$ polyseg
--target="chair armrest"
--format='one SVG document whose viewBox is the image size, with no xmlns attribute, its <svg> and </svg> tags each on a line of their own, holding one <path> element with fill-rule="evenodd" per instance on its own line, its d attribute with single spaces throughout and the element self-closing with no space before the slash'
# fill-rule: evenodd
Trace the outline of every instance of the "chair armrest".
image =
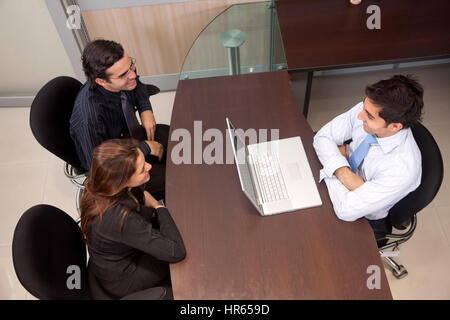
<svg viewBox="0 0 450 320">
<path fill-rule="evenodd" d="M 398 234 L 387 234 L 380 238 L 375 239 L 378 241 L 385 239 L 390 240 L 397 239 L 397 240 L 390 242 L 389 242 L 381 247 L 379 247 L 379 250 L 383 250 L 388 248 L 395 247 L 405 242 L 411 238 L 416 228 L 417 224 L 417 219 L 415 214 L 411 219 L 411 223 L 408 230 L 406 232 Z"/>
<path fill-rule="evenodd" d="M 411 237 L 415 230 L 417 225 L 417 219 L 415 214 L 411 219 L 411 223 L 408 230 L 406 232 L 398 234 L 387 234 L 386 233 L 385 238 L 392 239 L 399 239 L 408 238 L 408 239 Z"/>
<path fill-rule="evenodd" d="M 81 178 L 86 177 L 86 173 L 77 173 L 75 168 L 66 162 L 64 164 L 64 172 L 66 176 L 70 179 L 77 179 Z"/>
<path fill-rule="evenodd" d="M 64 172 L 67 178 L 69 178 L 74 185 L 78 188 L 80 189 L 84 189 L 84 185 L 87 179 L 86 173 L 77 174 L 75 168 L 70 165 L 71 164 L 65 163 L 64 166 Z M 81 179 L 81 182 L 77 181 Z"/>
<path fill-rule="evenodd" d="M 156 86 L 149 84 L 145 84 L 146 87 L 148 92 L 149 97 L 153 95 L 158 94 L 160 91 L 160 89 Z"/>
</svg>

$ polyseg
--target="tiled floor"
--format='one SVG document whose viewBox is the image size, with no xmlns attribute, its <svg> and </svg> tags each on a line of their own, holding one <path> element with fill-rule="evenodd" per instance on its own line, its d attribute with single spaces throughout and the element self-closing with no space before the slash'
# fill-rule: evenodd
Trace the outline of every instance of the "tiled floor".
<svg viewBox="0 0 450 320">
<path fill-rule="evenodd" d="M 0 146 L 2 150 L 0 161 L 0 192 L 2 199 L 0 206 L 2 217 L 0 228 L 0 299 L 35 299 L 20 285 L 13 268 L 11 254 L 11 245 L 14 228 L 21 214 L 28 208 L 39 203 L 47 203 L 63 209 L 73 217 L 77 217 L 75 206 L 76 189 L 63 174 L 63 162 L 42 148 L 33 137 L 29 128 L 29 108 L 0 108 Z M 439 195 L 418 217 L 418 227 L 413 238 L 402 246 L 399 261 L 407 267 L 409 275 L 401 280 L 397 280 L 387 271 L 387 275 L 394 299 L 450 299 L 450 277 L 448 273 L 450 262 L 450 178 L 445 176 Z M 333 117 L 357 103 L 363 97 L 365 85 L 390 76 L 394 71 L 384 71 L 349 75 L 316 77 L 314 81 L 308 120 L 315 131 Z M 434 135 L 441 149 L 444 158 L 445 168 L 449 170 L 450 160 L 450 66 L 438 66 L 396 70 L 398 72 L 416 74 L 425 87 L 425 110 L 424 123 Z M 175 94 L 173 91 L 159 94 L 151 98 L 157 121 L 161 123 L 169 123 Z"/>
</svg>

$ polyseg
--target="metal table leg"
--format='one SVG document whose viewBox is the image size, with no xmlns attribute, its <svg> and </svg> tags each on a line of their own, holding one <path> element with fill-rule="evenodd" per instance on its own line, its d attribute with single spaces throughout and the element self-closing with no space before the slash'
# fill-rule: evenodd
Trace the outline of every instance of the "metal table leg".
<svg viewBox="0 0 450 320">
<path fill-rule="evenodd" d="M 308 74 L 306 87 L 304 105 L 303 110 L 303 114 L 305 118 L 307 118 L 309 109 L 309 105 L 311 93 L 313 77 L 314 72 L 312 71 L 308 71 Z"/>
</svg>

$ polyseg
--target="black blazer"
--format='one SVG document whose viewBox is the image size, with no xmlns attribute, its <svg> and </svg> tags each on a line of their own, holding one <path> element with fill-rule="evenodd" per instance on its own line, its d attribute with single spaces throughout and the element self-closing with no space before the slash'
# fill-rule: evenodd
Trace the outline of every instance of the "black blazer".
<svg viewBox="0 0 450 320">
<path fill-rule="evenodd" d="M 89 235 L 88 248 L 93 272 L 99 279 L 114 281 L 122 279 L 132 275 L 136 268 L 136 263 L 141 255 L 150 255 L 159 260 L 171 263 L 184 259 L 186 252 L 182 238 L 167 208 L 160 208 L 156 209 L 139 204 L 136 208 L 131 210 L 126 216 L 122 224 L 122 211 L 126 208 L 137 206 L 130 196 L 125 194 L 119 203 L 107 209 L 101 220 L 91 226 Z M 151 218 L 154 211 L 156 215 L 156 220 Z"/>
</svg>

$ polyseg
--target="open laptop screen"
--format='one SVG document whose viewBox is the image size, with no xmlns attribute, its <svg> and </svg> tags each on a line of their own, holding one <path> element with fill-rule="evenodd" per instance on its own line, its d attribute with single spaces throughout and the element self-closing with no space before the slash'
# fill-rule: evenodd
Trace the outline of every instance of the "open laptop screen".
<svg viewBox="0 0 450 320">
<path fill-rule="evenodd" d="M 242 189 L 247 195 L 254 204 L 257 205 L 257 200 L 253 184 L 250 173 L 250 169 L 248 165 L 248 152 L 243 139 L 241 137 L 227 117 L 227 124 L 235 159 L 239 177 L 241 184 Z"/>
</svg>

